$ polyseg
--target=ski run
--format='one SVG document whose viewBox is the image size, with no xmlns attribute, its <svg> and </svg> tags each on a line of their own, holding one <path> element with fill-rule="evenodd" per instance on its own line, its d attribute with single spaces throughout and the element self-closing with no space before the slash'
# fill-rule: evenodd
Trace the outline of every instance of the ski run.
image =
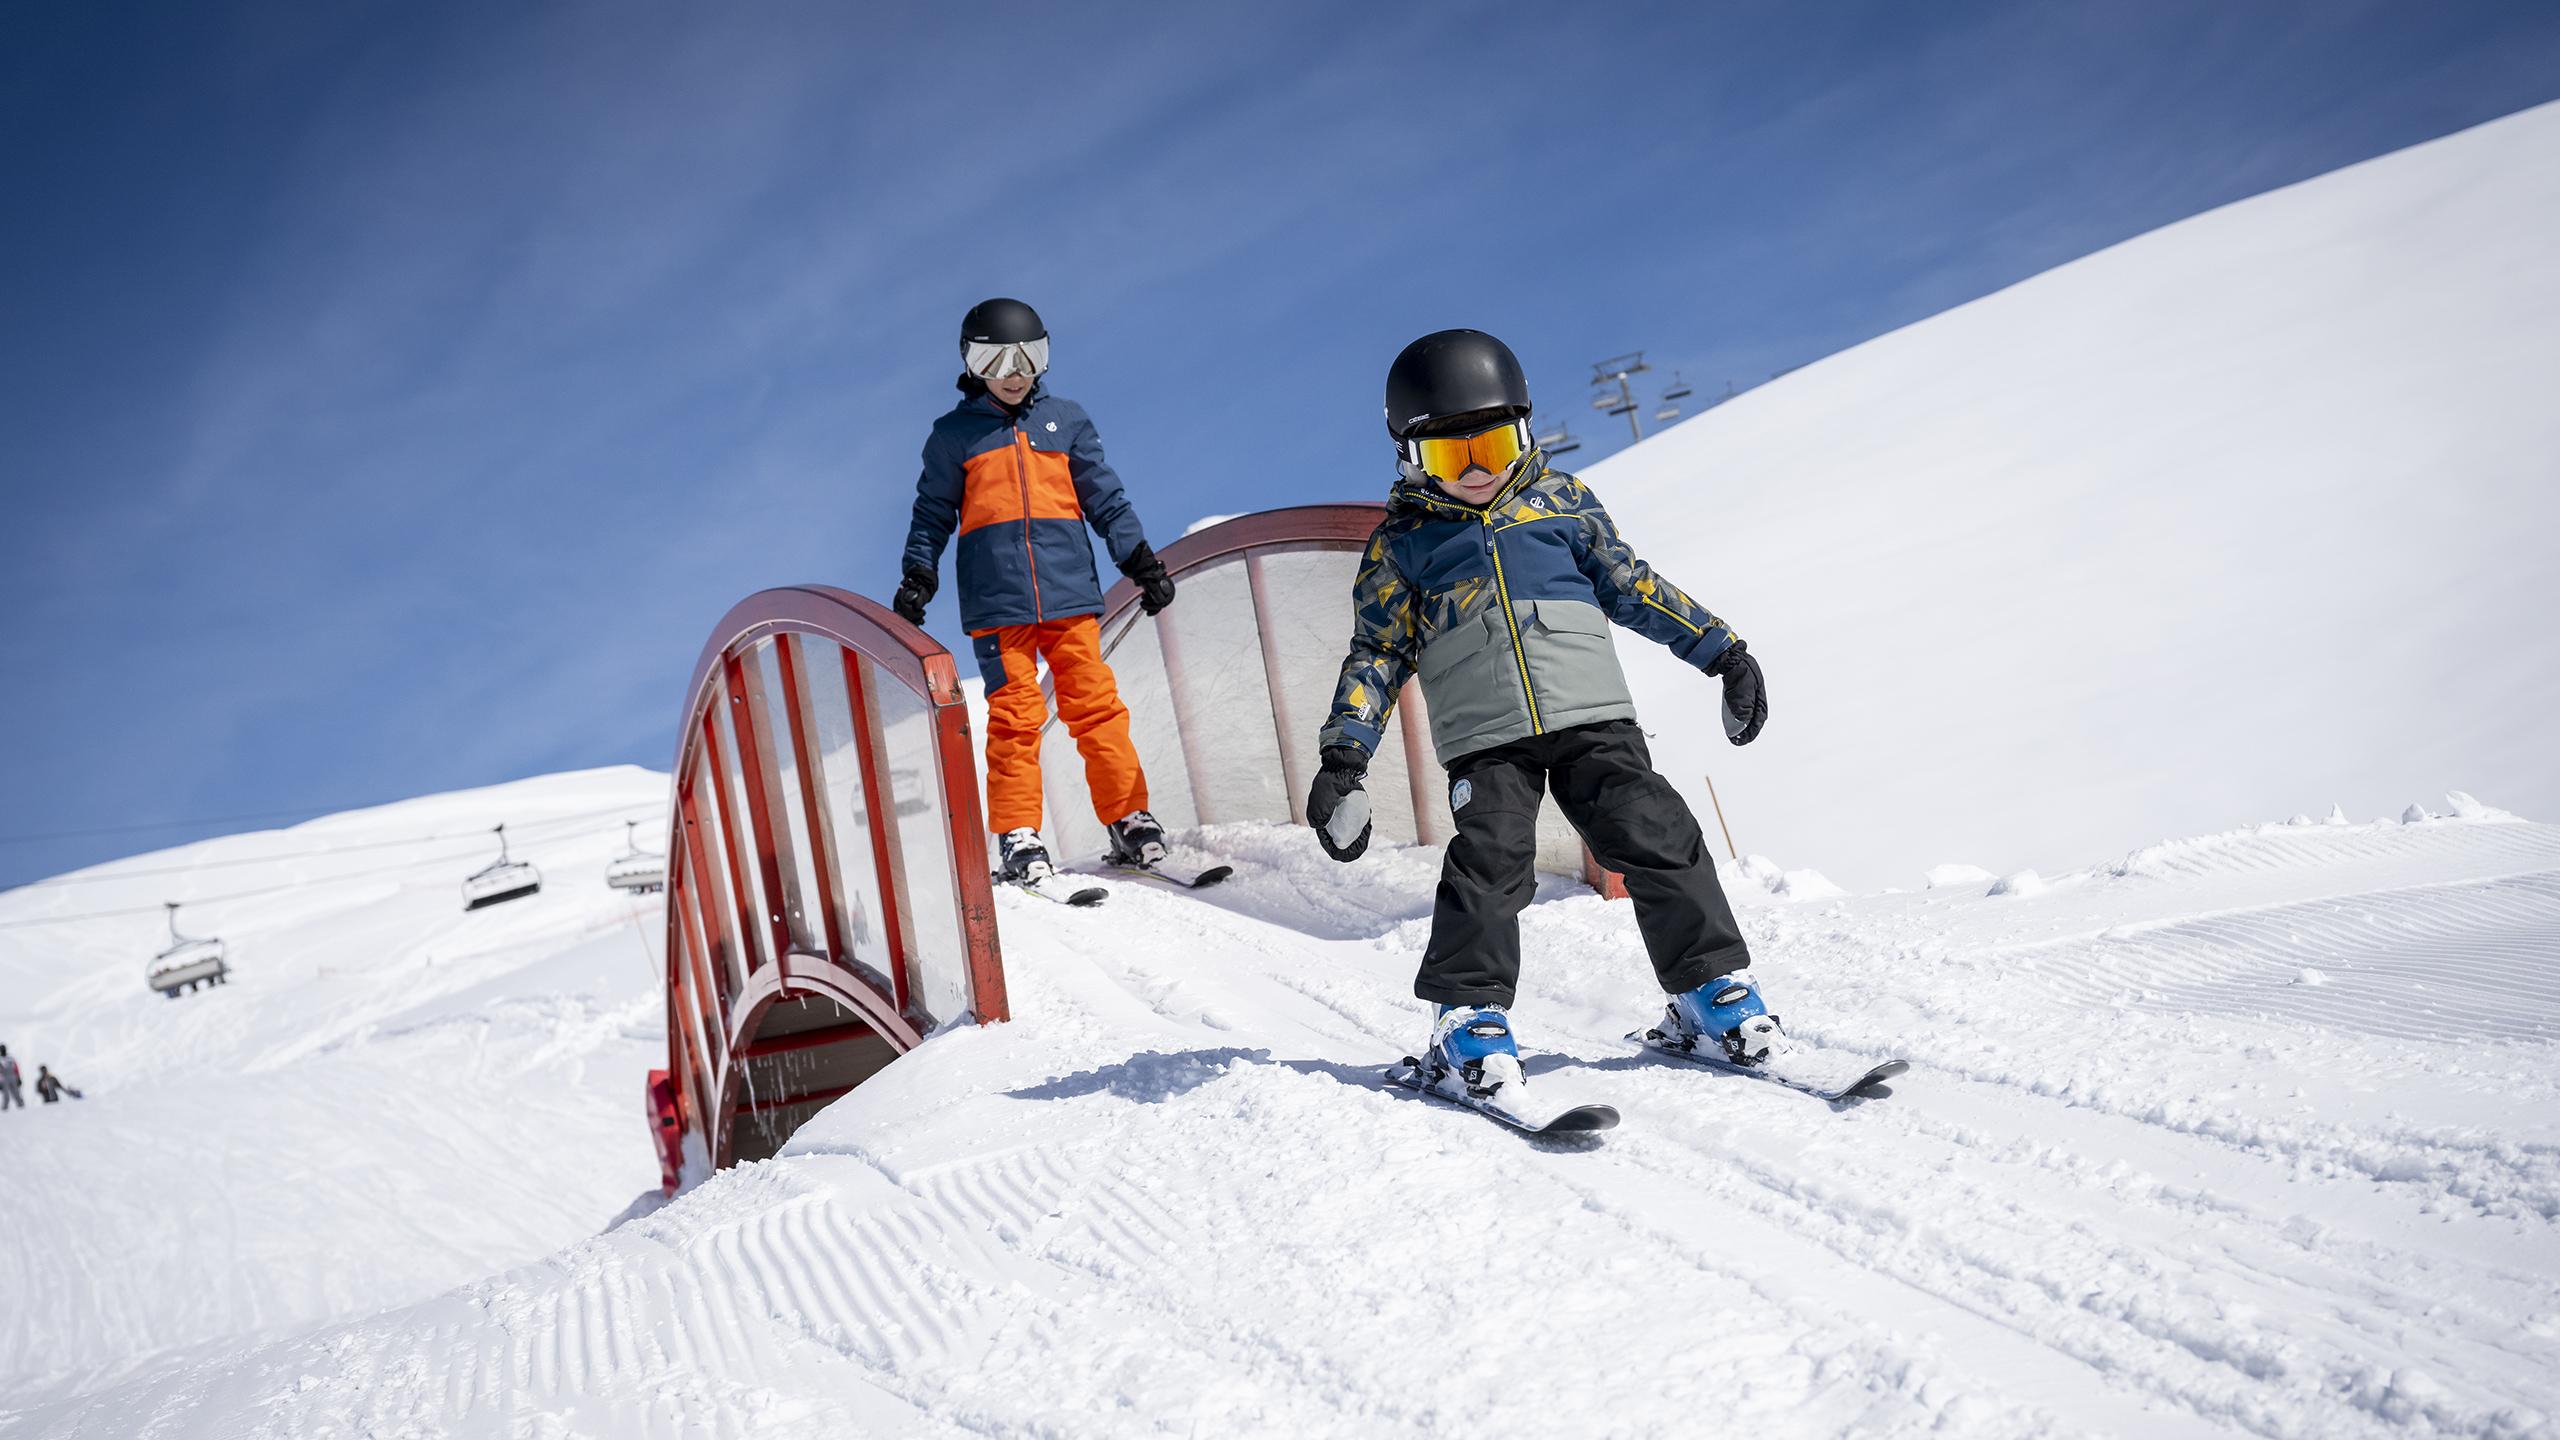
<svg viewBox="0 0 2560 1440">
<path fill-rule="evenodd" d="M 598 943 L 571 933 L 474 962 L 473 987 L 360 1020 L 378 1053 L 463 1071 L 447 1133 L 425 1133 L 394 1089 L 343 1097 L 341 1046 L 267 1055 L 264 1074 L 226 1078 L 182 1066 L 5 1134 L 6 1355 L 54 1360 L 10 1376 L 0 1433 L 34 1435 L 865 1435 L 1681 1433 L 1705 1422 L 1751 1434 L 2537 1435 L 2560 1410 L 2560 1086 L 2549 1060 L 2560 1025 L 2560 833 L 2460 796 L 2441 817 L 2280 825 L 2162 845 L 2034 884 L 1969 880 L 1901 893 L 1791 900 L 1774 866 L 1727 867 L 1772 1007 L 1808 1042 L 1915 1059 L 1889 1099 L 1849 1106 L 1643 1054 L 1623 1037 L 1657 1010 L 1628 909 L 1554 879 L 1525 917 L 1526 987 L 1516 1012 L 1534 1086 L 1573 1086 L 1624 1114 L 1606 1134 L 1533 1140 L 1381 1081 L 1428 1023 L 1410 993 L 1437 853 L 1387 847 L 1356 868 L 1332 866 L 1303 829 L 1221 826 L 1184 840 L 1239 867 L 1210 893 L 1128 883 L 1092 912 L 998 892 L 1018 1021 L 946 1032 L 811 1122 L 781 1159 L 720 1174 L 652 1214 L 637 1102 L 638 1023 L 654 992 L 641 963 L 577 964 Z M 186 1167 L 149 1160 L 206 1125 L 186 1093 L 229 1116 L 241 1160 L 190 1185 Z M 414 1244 L 471 1245 L 505 1272 L 444 1291 L 387 1262 Z M 219 1006 L 283 983 L 244 961 L 228 992 L 183 1003 L 209 1057 Z M 331 1294 L 278 1300 L 261 1289 L 336 1253 Z M 218 1255 L 188 1288 L 146 1283 L 192 1243 Z M 380 1206 L 342 1178 L 312 1196 L 297 1175 L 370 1176 Z M 117 970 L 136 1013 L 166 1004 Z M 106 970 L 70 988 L 108 1007 Z M 461 993 L 485 1016 L 455 1036 Z"/>
</svg>

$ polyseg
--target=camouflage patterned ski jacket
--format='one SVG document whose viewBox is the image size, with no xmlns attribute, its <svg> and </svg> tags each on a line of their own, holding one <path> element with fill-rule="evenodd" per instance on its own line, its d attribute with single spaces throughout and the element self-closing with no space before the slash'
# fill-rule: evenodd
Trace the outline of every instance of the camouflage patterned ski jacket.
<svg viewBox="0 0 2560 1440">
<path fill-rule="evenodd" d="M 1546 469 L 1542 453 L 1532 452 L 1513 479 L 1480 510 L 1411 480 L 1400 481 L 1363 557 L 1354 587 L 1355 628 L 1320 743 L 1374 753 L 1406 678 L 1420 676 L 1435 747 L 1442 763 L 1525 736 L 1634 715 L 1633 702 L 1611 644 L 1611 620 L 1663 644 L 1702 671 L 1733 641 L 1725 623 L 1654 572 L 1624 542 L 1596 496 L 1573 475 Z"/>
</svg>

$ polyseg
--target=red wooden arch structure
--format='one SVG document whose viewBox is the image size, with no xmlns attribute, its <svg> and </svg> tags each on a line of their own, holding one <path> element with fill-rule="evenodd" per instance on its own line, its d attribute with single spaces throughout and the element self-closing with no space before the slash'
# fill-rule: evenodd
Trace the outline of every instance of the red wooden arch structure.
<svg viewBox="0 0 2560 1440">
<path fill-rule="evenodd" d="M 692 673 L 676 759 L 666 907 L 668 1070 L 650 1075 L 650 1100 L 668 1192 L 721 1167 L 774 1154 L 798 1125 L 944 1023 L 964 1015 L 988 1022 L 1008 1017 L 966 708 L 950 654 L 874 601 L 833 587 L 799 586 L 762 591 L 737 604 L 714 629 Z"/>
</svg>

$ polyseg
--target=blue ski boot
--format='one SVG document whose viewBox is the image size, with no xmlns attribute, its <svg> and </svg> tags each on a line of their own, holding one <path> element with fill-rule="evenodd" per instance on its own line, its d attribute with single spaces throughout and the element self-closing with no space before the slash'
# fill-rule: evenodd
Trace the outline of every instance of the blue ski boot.
<svg viewBox="0 0 2560 1440">
<path fill-rule="evenodd" d="M 1768 1013 L 1754 981 L 1746 974 L 1738 972 L 1714 978 L 1701 988 L 1671 996 L 1659 1033 L 1672 1048 L 1688 1051 L 1712 1048 L 1737 1065 L 1757 1066 L 1786 1049 L 1788 1043 L 1776 1017 Z"/>
<path fill-rule="evenodd" d="M 1434 1083 L 1453 1072 L 1463 1081 L 1469 1094 L 1481 1100 L 1507 1085 L 1525 1085 L 1525 1078 L 1505 1009 L 1500 1006 L 1442 1006 L 1438 1008 L 1431 1045 L 1426 1052 L 1426 1076 Z"/>
</svg>

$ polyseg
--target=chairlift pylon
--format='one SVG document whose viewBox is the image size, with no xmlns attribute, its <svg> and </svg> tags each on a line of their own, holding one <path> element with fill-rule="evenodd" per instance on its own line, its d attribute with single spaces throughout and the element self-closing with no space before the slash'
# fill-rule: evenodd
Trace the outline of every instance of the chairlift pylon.
<svg viewBox="0 0 2560 1440">
<path fill-rule="evenodd" d="M 605 877 L 607 885 L 614 890 L 640 894 L 662 891 L 665 887 L 666 865 L 664 855 L 641 849 L 636 840 L 636 820 L 626 821 L 626 853 L 609 863 Z"/>
<path fill-rule="evenodd" d="M 178 902 L 164 902 L 171 938 L 170 946 L 154 957 L 145 975 L 148 986 L 171 999 L 192 991 L 200 984 L 207 986 L 226 984 L 228 973 L 224 943 L 219 938 L 205 939 L 186 937 L 176 928 L 175 917 L 180 907 Z"/>
<path fill-rule="evenodd" d="M 501 854 L 498 859 L 466 879 L 461 886 L 467 912 L 538 893 L 542 883 L 539 871 L 528 862 L 516 862 L 511 859 L 504 835 L 505 826 L 502 822 L 494 828 L 501 845 Z"/>
</svg>

